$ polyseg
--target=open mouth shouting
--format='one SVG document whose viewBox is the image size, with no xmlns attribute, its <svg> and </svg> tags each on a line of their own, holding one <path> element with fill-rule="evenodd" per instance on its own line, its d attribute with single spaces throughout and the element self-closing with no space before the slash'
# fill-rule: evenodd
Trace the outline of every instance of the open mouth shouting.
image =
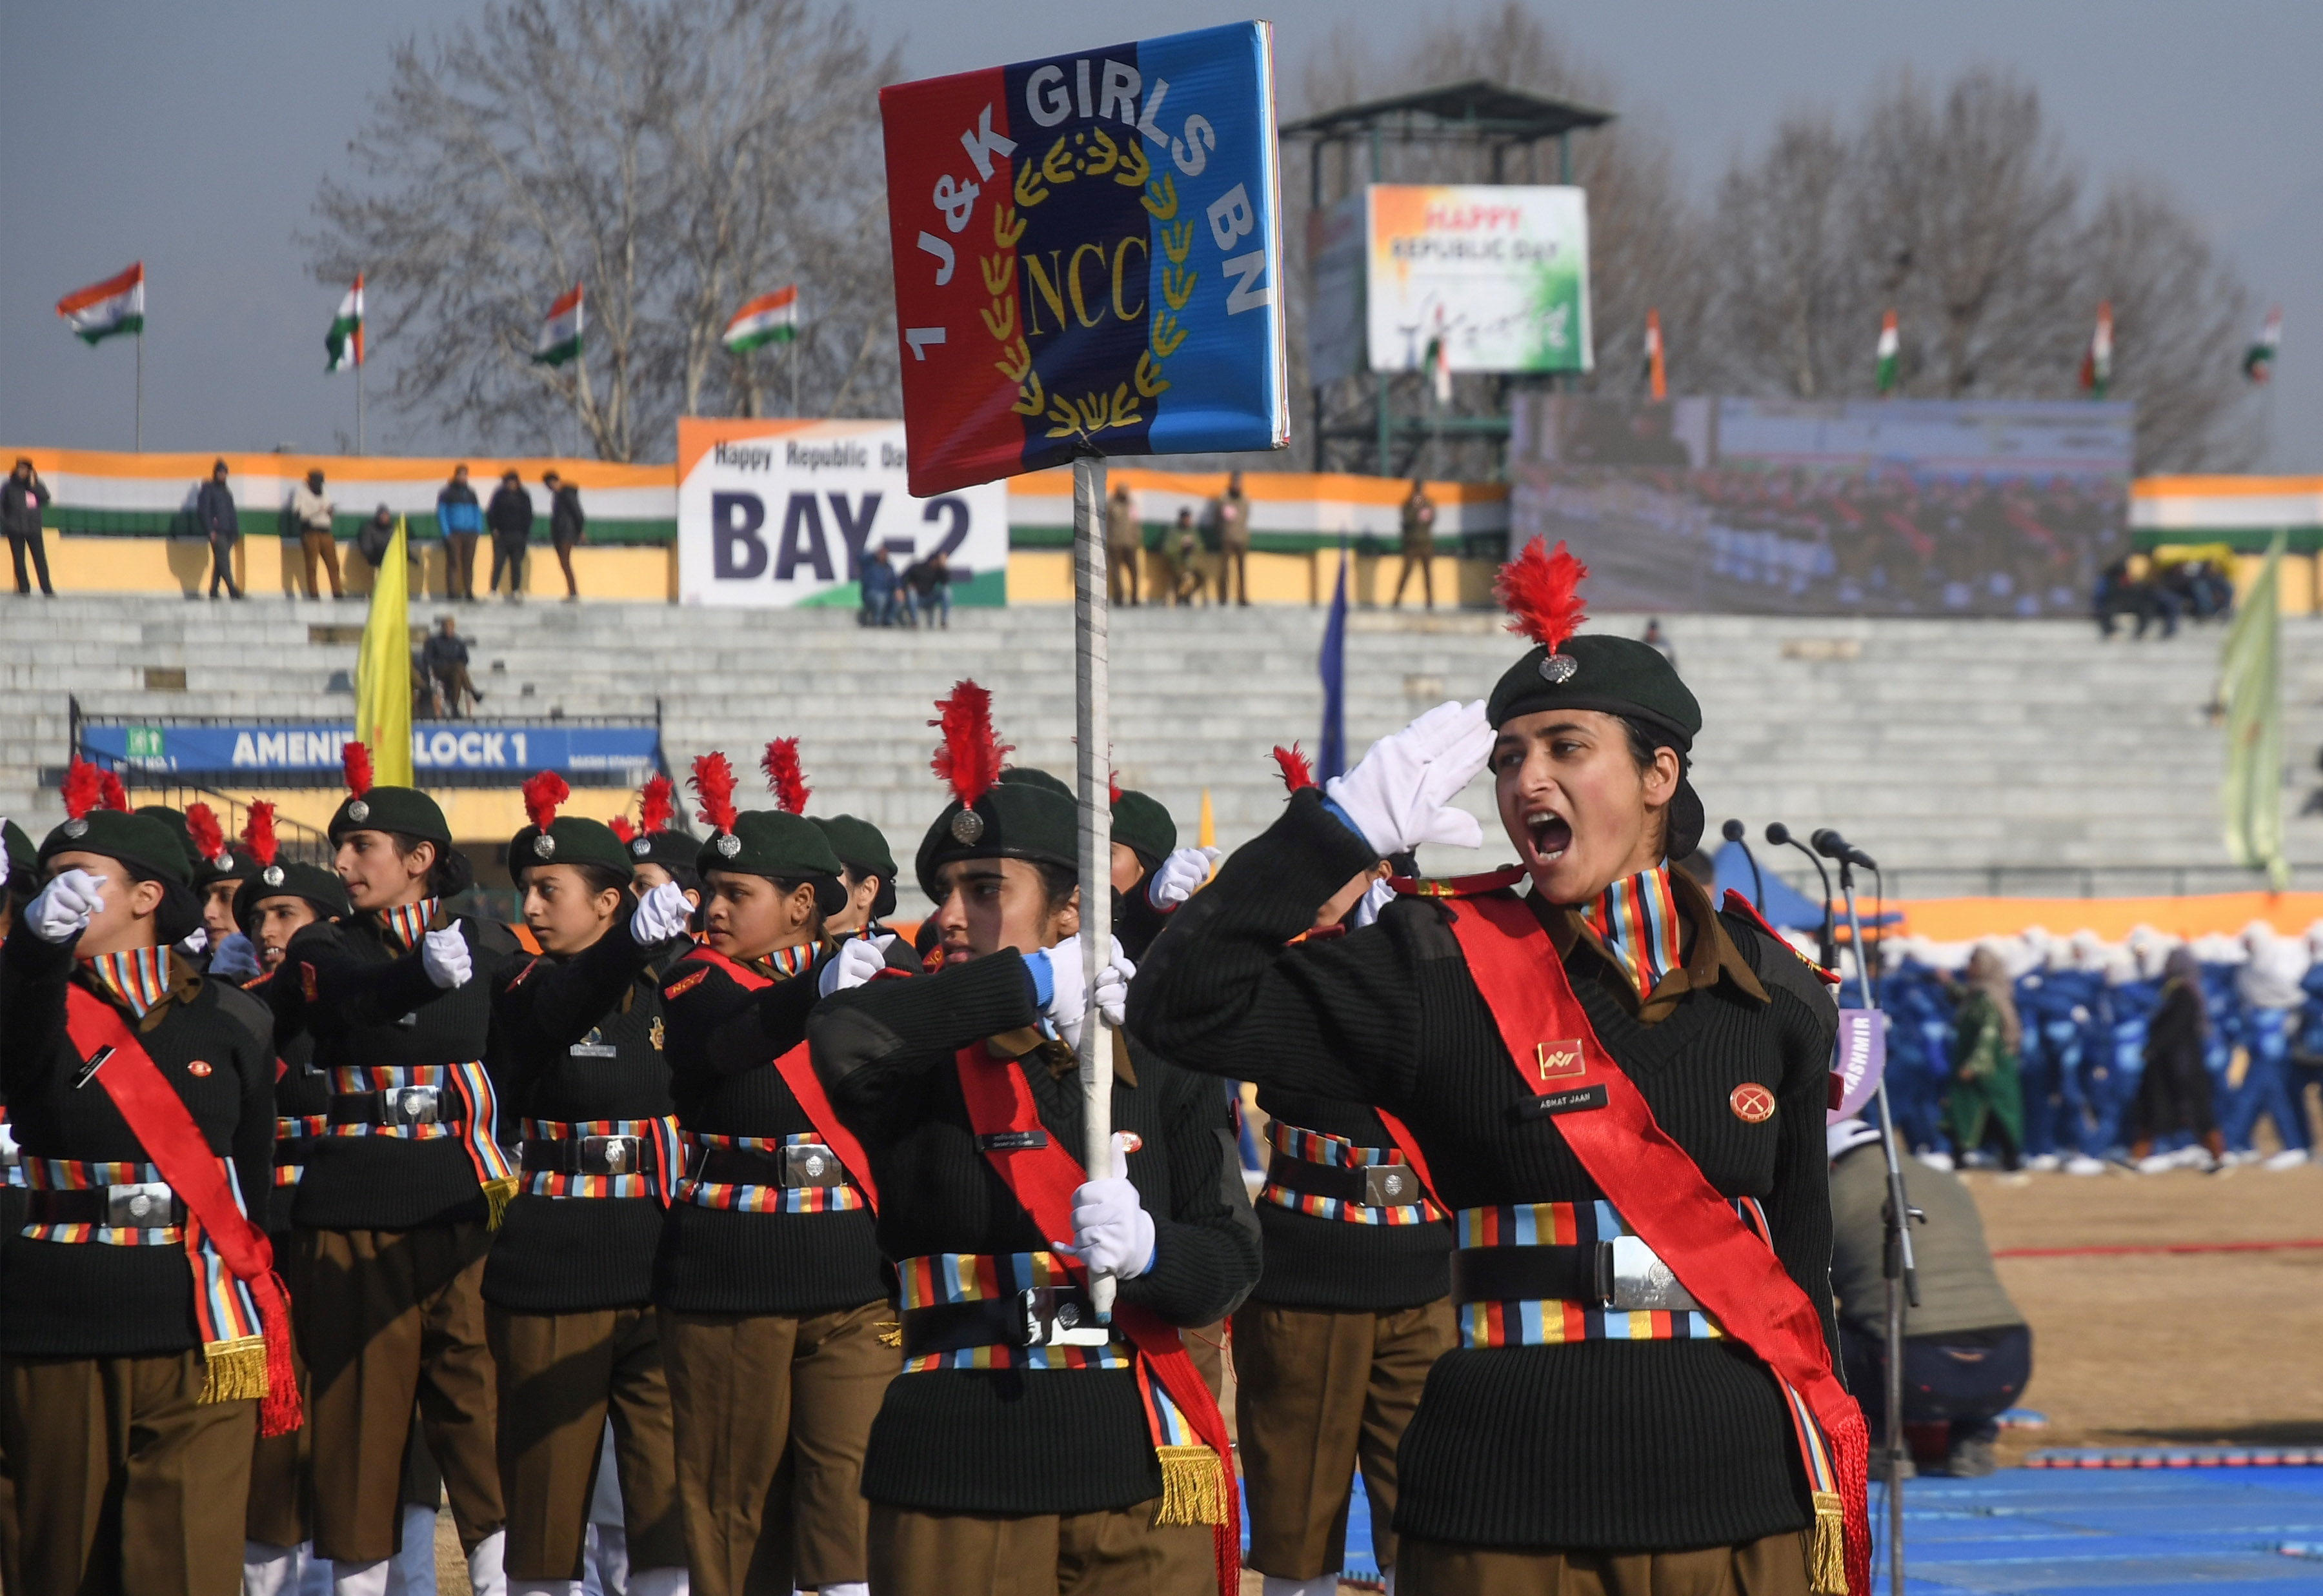
<svg viewBox="0 0 2323 1596">
<path fill-rule="evenodd" d="M 1573 842 L 1573 832 L 1570 821 L 1542 806 L 1529 810 L 1525 817 L 1525 839 L 1531 858 L 1525 862 L 1531 866 L 1550 865 L 1561 858 Z"/>
</svg>

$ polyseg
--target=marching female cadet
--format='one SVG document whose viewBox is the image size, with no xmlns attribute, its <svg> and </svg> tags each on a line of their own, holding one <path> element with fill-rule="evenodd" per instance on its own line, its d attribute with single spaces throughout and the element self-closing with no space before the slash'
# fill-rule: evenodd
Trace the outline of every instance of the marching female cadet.
<svg viewBox="0 0 2323 1596">
<path fill-rule="evenodd" d="M 25 1590 L 115 1593 L 234 1591 L 241 1577 L 241 1525 L 256 1418 L 271 1434 L 298 1423 L 286 1310 L 263 1231 L 249 1215 L 267 1189 L 273 1137 L 273 1058 L 217 987 L 170 949 L 199 922 L 185 851 L 165 824 L 118 810 L 93 808 L 98 775 L 76 760 L 65 781 L 67 819 L 42 844 L 36 864 L 46 883 L 15 919 L 0 955 L 0 1078 L 29 1190 L 24 1228 L 5 1238 L 6 1291 L 0 1298 L 0 1438 L 14 1465 L 20 1578 Z"/>
<path fill-rule="evenodd" d="M 944 707 L 945 746 L 937 761 L 956 795 L 920 845 L 916 875 L 937 908 L 943 968 L 920 979 L 890 981 L 850 942 L 832 968 L 834 993 L 809 1024 L 816 1069 L 863 1142 L 884 1194 L 879 1236 L 901 1279 L 904 1371 L 888 1386 L 862 1477 L 871 1507 L 870 1587 L 879 1596 L 1025 1596 L 1053 1591 L 1178 1593 L 1237 1590 L 1233 1478 L 1223 1421 L 1176 1328 L 1212 1323 L 1232 1308 L 1257 1275 L 1258 1251 L 1217 1087 L 1140 1050 L 1114 1054 L 1115 1167 L 1091 1176 L 1080 1167 L 1084 1099 L 1071 1046 L 1090 1025 L 1077 949 L 1076 807 L 1052 778 L 1000 783 L 984 692 L 963 682 Z M 1099 1323 L 1085 1287 L 1091 1268 L 1120 1281 L 1111 1324 Z M 1116 963 L 1098 994 L 1116 1019 L 1125 965 Z"/>
<path fill-rule="evenodd" d="M 834 949 L 822 925 L 843 901 L 840 863 L 821 830 L 793 810 L 806 795 L 799 784 L 778 811 L 737 813 L 727 759 L 718 753 L 696 760 L 694 781 L 712 837 L 699 848 L 707 939 L 671 968 L 662 986 L 675 1101 L 689 1158 L 664 1231 L 656 1267 L 656 1302 L 675 1426 L 678 1498 L 695 1596 L 787 1593 L 794 1584 L 832 1596 L 861 1596 L 867 1572 L 859 1472 L 870 1424 L 895 1365 L 887 1288 L 871 1221 L 877 1193 L 858 1147 L 832 1114 L 803 1047 L 807 1016 L 818 1000 L 819 966 Z"/>
<path fill-rule="evenodd" d="M 312 1144 L 293 1208 L 300 1339 L 310 1373 L 316 1552 L 334 1560 L 335 1589 L 371 1596 L 384 1591 L 401 1534 L 405 1454 L 415 1400 L 480 1596 L 500 1596 L 504 1520 L 494 1450 L 495 1387 L 480 1290 L 490 1235 L 518 1185 L 515 1168 L 494 1137 L 499 1105 L 488 1066 L 493 1055 L 491 976 L 517 949 L 505 926 L 448 912 L 445 904 L 473 879 L 435 801 L 414 788 L 372 784 L 368 750 L 345 745 L 349 793 L 326 827 L 353 914 L 298 931 L 284 957 L 293 1002 L 331 1088 L 326 1133 Z"/>
<path fill-rule="evenodd" d="M 667 968 L 693 944 L 684 932 L 691 908 L 675 884 L 633 897 L 629 856 L 610 826 L 555 812 L 568 794 L 561 777 L 542 772 L 523 787 L 531 822 L 512 837 L 508 857 L 540 956 L 509 966 L 495 1006 L 507 1056 L 501 1095 L 521 1132 L 524 1190 L 513 1200 L 487 1261 L 482 1288 L 499 1387 L 498 1449 L 510 1536 L 503 1558 L 512 1596 L 566 1596 L 578 1591 L 588 1513 L 610 1409 L 633 1593 L 663 1596 L 684 1589 L 684 1546 L 677 1513 L 670 1407 L 651 1295 L 654 1257 L 680 1160 L 658 986 Z"/>
<path fill-rule="evenodd" d="M 1534 546 L 1502 573 L 1501 593 L 1538 647 L 1502 676 L 1488 704 L 1444 705 L 1380 744 L 1326 793 L 1295 793 L 1282 818 L 1173 917 L 1131 990 L 1130 1030 L 1175 1057 L 1284 1090 L 1377 1104 L 1409 1128 L 1455 1224 L 1450 1280 L 1462 1344 L 1435 1363 L 1400 1450 L 1397 1584 L 1405 1596 L 1565 1591 L 1868 1591 L 1861 1415 L 1834 1376 L 1823 1122 L 1835 1011 L 1809 969 L 1731 898 L 1723 913 L 1669 861 L 1696 846 L 1703 819 L 1685 771 L 1700 710 L 1663 656 L 1628 638 L 1578 636 L 1577 563 Z M 1318 903 L 1383 859 L 1423 843 L 1478 844 L 1479 825 L 1452 802 L 1490 759 L 1501 821 L 1521 867 L 1398 899 L 1371 928 L 1290 947 Z"/>
</svg>

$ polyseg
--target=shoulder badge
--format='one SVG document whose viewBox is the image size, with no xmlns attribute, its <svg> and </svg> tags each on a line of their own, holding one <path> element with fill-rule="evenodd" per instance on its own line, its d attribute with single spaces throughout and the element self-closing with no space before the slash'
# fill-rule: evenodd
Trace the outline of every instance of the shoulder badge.
<svg viewBox="0 0 2323 1596">
<path fill-rule="evenodd" d="M 651 1020 L 648 1034 L 649 1043 L 655 1051 L 664 1050 L 666 1032 L 665 1023 L 662 1016 L 656 1015 Z"/>
<path fill-rule="evenodd" d="M 317 980 L 316 969 L 312 963 L 302 961 L 299 967 L 302 994 L 305 1000 L 310 1003 L 317 1001 Z"/>
<path fill-rule="evenodd" d="M 664 1001 L 672 1001 L 681 996 L 703 982 L 711 972 L 708 967 L 697 969 L 663 989 L 661 995 Z"/>
</svg>

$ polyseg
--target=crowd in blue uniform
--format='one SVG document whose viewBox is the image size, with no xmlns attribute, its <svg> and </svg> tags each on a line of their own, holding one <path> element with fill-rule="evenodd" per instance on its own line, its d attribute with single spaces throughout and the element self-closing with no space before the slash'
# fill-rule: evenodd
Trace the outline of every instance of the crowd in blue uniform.
<svg viewBox="0 0 2323 1596">
<path fill-rule="evenodd" d="M 2066 941 L 2035 934 L 2011 946 L 2015 1000 L 2022 1028 L 2017 1052 L 2023 1095 L 2023 1160 L 2028 1169 L 2093 1174 L 2126 1162 L 2139 1139 L 2135 1109 L 2146 1061 L 2149 1026 L 2162 996 L 2168 938 L 2135 934 L 2127 945 L 2110 948 L 2086 932 Z M 2323 961 L 2307 942 L 2253 931 L 2241 940 L 2206 937 L 2192 943 L 2208 1022 L 2201 1049 L 2227 1162 L 2263 1161 L 2277 1169 L 2305 1160 L 2312 1142 L 2304 1096 L 2309 1082 L 2323 1082 Z M 1955 1018 L 1961 984 L 1933 949 L 1906 946 L 1887 965 L 1878 998 L 1890 1017 L 1887 1079 L 1900 1133 L 1920 1153 L 1980 1162 L 1990 1154 L 1954 1146 L 1944 1108 L 1957 1056 Z M 2146 1169 L 2212 1161 L 2184 1132 L 2159 1136 L 2141 1163 Z M 2272 1120 L 2276 1146 L 2254 1144 L 2260 1121 Z"/>
</svg>

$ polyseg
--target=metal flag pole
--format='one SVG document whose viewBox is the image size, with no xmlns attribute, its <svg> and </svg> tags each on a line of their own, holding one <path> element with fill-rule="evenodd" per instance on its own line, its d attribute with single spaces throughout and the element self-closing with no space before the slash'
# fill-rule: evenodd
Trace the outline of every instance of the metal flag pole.
<svg viewBox="0 0 2323 1596">
<path fill-rule="evenodd" d="M 1098 1011 L 1096 986 L 1111 953 L 1111 824 L 1108 714 L 1108 627 L 1106 554 L 1102 517 L 1106 488 L 1104 458 L 1093 453 L 1078 455 L 1073 462 L 1080 931 L 1085 1002 L 1079 1051 L 1085 1122 L 1083 1164 L 1089 1179 L 1109 1179 L 1114 1171 L 1111 1136 L 1112 1040 Z M 1092 1274 L 1089 1286 L 1092 1302 L 1099 1315 L 1110 1314 L 1115 1287 L 1112 1276 Z"/>
<path fill-rule="evenodd" d="M 364 363 L 360 345 L 361 333 L 359 322 L 355 336 L 358 341 L 355 363 L 357 410 L 356 454 L 361 457 L 364 452 L 364 402 L 363 376 Z"/>
<path fill-rule="evenodd" d="M 135 335 L 135 380 L 133 407 L 133 433 L 135 452 L 142 453 L 142 316 L 140 326 Z"/>
</svg>

